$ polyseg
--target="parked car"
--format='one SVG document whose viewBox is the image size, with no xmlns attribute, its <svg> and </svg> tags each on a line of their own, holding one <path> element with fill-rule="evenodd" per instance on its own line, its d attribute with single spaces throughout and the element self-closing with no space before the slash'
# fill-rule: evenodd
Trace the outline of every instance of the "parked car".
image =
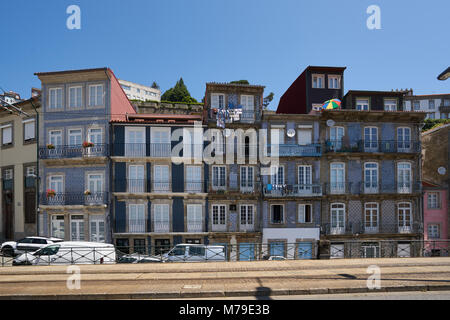
<svg viewBox="0 0 450 320">
<path fill-rule="evenodd" d="M 281 261 L 286 260 L 286 258 L 282 256 L 272 256 L 268 257 L 268 260 L 271 261 Z"/>
<path fill-rule="evenodd" d="M 161 258 L 153 257 L 152 256 L 135 253 L 131 254 L 128 254 L 124 255 L 119 258 L 118 257 L 117 263 L 159 263 L 164 262 Z"/>
<path fill-rule="evenodd" d="M 167 253 L 163 255 L 163 260 L 170 262 L 193 262 L 216 261 L 225 261 L 225 250 L 224 246 L 215 245 L 211 245 L 187 244 L 179 244 Z"/>
<path fill-rule="evenodd" d="M 109 264 L 116 263 L 116 254 L 114 246 L 111 244 L 79 241 L 81 242 L 62 242 L 48 245 L 32 253 L 25 253 L 16 257 L 13 261 L 13 265 L 59 265 L 82 264 Z"/>
<path fill-rule="evenodd" d="M 10 241 L 2 243 L 1 247 L 1 251 L 2 255 L 11 257 L 27 252 L 33 252 L 47 245 L 56 243 L 64 241 L 63 239 L 55 238 L 49 238 L 34 236 L 30 236 L 16 241 Z"/>
</svg>

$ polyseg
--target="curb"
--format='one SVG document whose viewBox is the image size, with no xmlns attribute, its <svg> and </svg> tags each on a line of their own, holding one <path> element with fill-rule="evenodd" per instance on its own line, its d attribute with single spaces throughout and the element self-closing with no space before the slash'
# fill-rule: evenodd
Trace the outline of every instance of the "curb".
<svg viewBox="0 0 450 320">
<path fill-rule="evenodd" d="M 300 289 L 272 289 L 266 288 L 262 290 L 246 290 L 224 291 L 210 291 L 190 292 L 183 291 L 161 292 L 153 292 L 131 293 L 127 294 L 123 293 L 112 294 L 104 293 L 89 294 L 35 295 L 0 295 L 0 300 L 119 300 L 124 299 L 128 300 L 141 299 L 181 299 L 198 298 L 221 297 L 247 297 L 256 296 L 263 297 L 297 295 L 315 295 L 338 294 L 358 293 L 385 292 L 438 291 L 446 291 L 450 290 L 450 285 L 420 285 L 414 286 L 406 285 L 404 286 L 394 286 L 371 290 L 365 287 L 341 288 L 322 288 Z"/>
</svg>

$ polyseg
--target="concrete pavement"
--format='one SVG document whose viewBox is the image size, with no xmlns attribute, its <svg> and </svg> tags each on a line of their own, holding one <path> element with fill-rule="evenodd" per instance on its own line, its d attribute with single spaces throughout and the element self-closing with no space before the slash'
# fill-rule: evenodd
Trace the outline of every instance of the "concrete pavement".
<svg viewBox="0 0 450 320">
<path fill-rule="evenodd" d="M 379 266 L 381 273 L 381 291 L 386 292 L 444 290 L 450 290 L 450 258 L 430 258 L 356 259 L 346 260 L 313 260 L 234 262 L 140 264 L 94 265 L 80 266 L 81 276 L 81 290 L 69 290 L 66 285 L 68 277 L 72 274 L 67 274 L 67 266 L 9 267 L 0 268 L 0 299 L 17 299 L 26 298 L 49 299 L 138 299 L 217 297 L 274 296 L 372 292 L 367 287 L 367 267 L 373 265 Z"/>
</svg>

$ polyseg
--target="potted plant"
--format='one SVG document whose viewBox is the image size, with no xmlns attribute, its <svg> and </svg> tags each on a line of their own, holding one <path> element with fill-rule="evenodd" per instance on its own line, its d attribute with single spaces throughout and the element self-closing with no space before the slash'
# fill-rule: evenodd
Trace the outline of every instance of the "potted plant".
<svg viewBox="0 0 450 320">
<path fill-rule="evenodd" d="M 56 194 L 55 190 L 51 189 L 48 189 L 46 193 L 47 197 L 50 198 L 54 197 Z"/>
<path fill-rule="evenodd" d="M 82 146 L 85 148 L 93 147 L 94 145 L 94 143 L 85 141 Z"/>
<path fill-rule="evenodd" d="M 51 150 L 49 149 L 55 149 L 55 146 L 52 144 L 47 144 L 47 149 Z"/>
<path fill-rule="evenodd" d="M 84 193 L 84 195 L 87 195 L 85 196 L 91 195 L 91 194 L 90 190 L 86 190 Z"/>
</svg>

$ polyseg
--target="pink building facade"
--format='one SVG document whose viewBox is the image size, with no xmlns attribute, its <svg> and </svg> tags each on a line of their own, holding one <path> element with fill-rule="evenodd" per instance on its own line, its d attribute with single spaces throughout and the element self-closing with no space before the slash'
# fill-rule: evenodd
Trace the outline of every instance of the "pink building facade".
<svg viewBox="0 0 450 320">
<path fill-rule="evenodd" d="M 424 192 L 424 240 L 449 240 L 449 235 L 448 231 L 449 227 L 449 220 L 448 203 L 447 201 L 448 197 L 447 190 L 437 185 L 425 182 L 423 182 Z"/>
</svg>

